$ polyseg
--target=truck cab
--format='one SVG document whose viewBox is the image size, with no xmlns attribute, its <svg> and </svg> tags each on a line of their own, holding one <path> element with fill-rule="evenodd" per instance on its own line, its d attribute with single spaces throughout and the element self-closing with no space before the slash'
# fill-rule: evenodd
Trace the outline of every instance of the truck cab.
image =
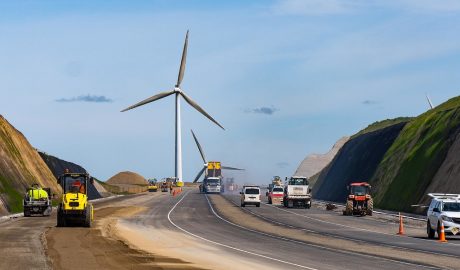
<svg viewBox="0 0 460 270">
<path fill-rule="evenodd" d="M 307 177 L 301 176 L 293 176 L 288 179 L 286 176 L 283 199 L 283 203 L 285 207 L 291 208 L 295 206 L 300 206 L 309 209 L 311 206 L 311 190 L 309 187 L 309 182 Z"/>
<path fill-rule="evenodd" d="M 204 194 L 205 193 L 221 193 L 222 191 L 221 178 L 219 177 L 207 177 L 203 182 L 202 186 Z"/>
</svg>

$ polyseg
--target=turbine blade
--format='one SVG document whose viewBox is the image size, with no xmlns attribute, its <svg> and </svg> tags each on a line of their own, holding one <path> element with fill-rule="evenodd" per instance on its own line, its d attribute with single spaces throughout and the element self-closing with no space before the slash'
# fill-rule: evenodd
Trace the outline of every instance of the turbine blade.
<svg viewBox="0 0 460 270">
<path fill-rule="evenodd" d="M 120 112 L 124 112 L 135 108 L 146 104 L 160 99 L 168 96 L 175 93 L 174 91 L 169 91 L 171 92 L 162 92 L 158 94 L 144 100 L 123 110 Z"/>
<path fill-rule="evenodd" d="M 430 109 L 433 109 L 434 107 L 432 103 L 430 98 L 429 97 L 427 93 L 426 96 L 426 97 L 430 107 Z"/>
<path fill-rule="evenodd" d="M 176 86 L 177 87 L 179 88 L 183 78 L 185 70 L 186 62 L 187 51 L 188 43 L 188 37 L 189 31 L 187 30 L 186 36 L 184 44 L 183 50 L 180 67 L 178 78 Z"/>
<path fill-rule="evenodd" d="M 229 170 L 246 170 L 244 169 L 237 168 L 225 166 L 221 166 L 222 169 Z"/>
<path fill-rule="evenodd" d="M 192 129 L 191 132 L 197 146 L 201 156 L 204 163 L 207 163 L 204 153 L 200 144 L 198 141 L 198 140 L 193 131 Z"/>
<path fill-rule="evenodd" d="M 194 179 L 193 183 L 196 183 L 199 179 L 203 173 L 205 171 L 206 167 L 203 167 L 199 172 L 195 179 Z"/>
<path fill-rule="evenodd" d="M 224 130 L 226 129 L 215 120 L 194 101 L 183 92 L 179 92 L 186 101 L 188 103 L 194 108 L 206 117 Z"/>
</svg>

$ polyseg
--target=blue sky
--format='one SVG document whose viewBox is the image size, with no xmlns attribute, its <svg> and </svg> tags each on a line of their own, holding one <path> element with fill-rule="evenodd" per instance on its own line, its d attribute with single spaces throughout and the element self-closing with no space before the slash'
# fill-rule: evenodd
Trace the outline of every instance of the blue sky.
<svg viewBox="0 0 460 270">
<path fill-rule="evenodd" d="M 459 94 L 460 46 L 460 1 L 405 0 L 399 1 L 348 0 L 222 1 L 4 1 L 0 3 L 0 112 L 27 137 L 34 147 L 83 166 L 96 176 L 105 180 L 119 171 L 130 170 L 148 177 L 166 177 L 174 174 L 174 98 L 170 97 L 124 114 L 120 110 L 160 91 L 171 89 L 176 81 L 185 31 L 190 28 L 189 53 L 182 89 L 225 127 L 226 131 L 221 130 L 183 102 L 183 123 L 184 179 L 193 179 L 202 163 L 190 133 L 193 128 L 210 160 L 221 160 L 225 165 L 247 168 L 245 172 L 232 174 L 243 182 L 265 183 L 274 175 L 288 176 L 294 172 L 300 162 L 307 154 L 326 152 L 339 137 L 353 134 L 375 121 L 402 116 L 416 116 L 427 109 L 426 92 L 436 105 Z"/>
</svg>

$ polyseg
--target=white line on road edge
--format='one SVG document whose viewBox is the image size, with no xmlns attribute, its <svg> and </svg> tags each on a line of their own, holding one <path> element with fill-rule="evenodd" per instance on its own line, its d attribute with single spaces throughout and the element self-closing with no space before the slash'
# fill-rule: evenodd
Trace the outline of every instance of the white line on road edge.
<svg viewBox="0 0 460 270">
<path fill-rule="evenodd" d="M 318 270 L 318 269 L 300 265 L 277 259 L 256 253 L 237 248 L 220 243 L 207 239 L 192 233 L 175 224 L 171 219 L 170 216 L 171 214 L 179 203 L 188 195 L 190 191 L 188 191 L 172 208 L 169 212 L 167 216 L 170 223 L 177 228 L 185 233 L 202 240 L 210 243 L 224 247 L 244 253 L 267 259 L 278 262 L 305 269 L 314 270 Z M 214 212 L 214 211 L 211 206 L 212 211 Z M 209 201 L 208 199 L 208 203 L 209 205 Z M 207 195 L 206 198 L 207 200 Z"/>
<path fill-rule="evenodd" d="M 209 206 L 214 215 L 223 221 L 232 225 L 248 231 L 252 232 L 272 238 L 295 243 L 299 244 L 313 247 L 338 253 L 350 254 L 354 256 L 360 256 L 388 261 L 405 265 L 420 267 L 431 269 L 440 269 L 442 268 L 427 265 L 423 265 L 414 263 L 391 259 L 385 257 L 381 257 L 373 255 L 346 251 L 344 250 L 339 250 L 327 247 L 295 240 L 265 233 L 256 230 L 250 229 L 245 227 L 234 223 L 223 218 L 216 213 L 209 200 L 207 195 L 205 195 Z"/>
</svg>

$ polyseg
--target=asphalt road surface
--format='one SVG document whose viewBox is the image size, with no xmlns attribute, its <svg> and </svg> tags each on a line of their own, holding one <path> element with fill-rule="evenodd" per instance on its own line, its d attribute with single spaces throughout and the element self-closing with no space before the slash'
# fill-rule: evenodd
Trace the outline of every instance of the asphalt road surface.
<svg viewBox="0 0 460 270">
<path fill-rule="evenodd" d="M 198 193 L 196 189 L 187 189 L 179 195 L 173 197 L 168 193 L 146 193 L 139 196 L 127 196 L 95 204 L 97 221 L 93 228 L 55 228 L 56 216 L 46 217 L 20 218 L 0 224 L 0 269 L 82 269 L 81 260 L 76 254 L 84 256 L 86 262 L 85 269 L 290 269 L 460 269 L 460 245 L 453 240 L 446 244 L 424 239 L 423 229 L 408 228 L 409 237 L 398 237 L 393 234 L 394 226 L 389 228 L 389 223 L 373 218 L 345 217 L 333 212 L 317 209 L 289 209 L 264 204 L 259 208 L 253 207 L 239 208 L 238 196 L 206 195 Z"/>
</svg>

